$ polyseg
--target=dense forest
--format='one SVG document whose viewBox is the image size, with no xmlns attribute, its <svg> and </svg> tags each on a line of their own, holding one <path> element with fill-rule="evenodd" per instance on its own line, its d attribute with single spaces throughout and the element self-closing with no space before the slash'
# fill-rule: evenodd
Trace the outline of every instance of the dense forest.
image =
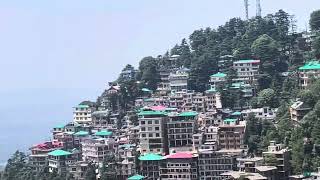
<svg viewBox="0 0 320 180">
<path fill-rule="evenodd" d="M 295 17 L 281 10 L 273 14 L 269 14 L 264 17 L 257 17 L 247 20 L 236 18 L 231 19 L 223 25 L 216 28 L 210 28 L 195 30 L 188 38 L 182 39 L 181 43 L 177 44 L 170 50 L 156 57 L 147 56 L 140 61 L 137 75 L 135 80 L 123 82 L 120 78 L 117 82 L 121 83 L 121 96 L 110 98 L 120 99 L 121 105 L 127 110 L 139 94 L 142 86 L 155 90 L 159 81 L 159 69 L 168 67 L 167 60 L 173 55 L 179 55 L 177 67 L 190 68 L 190 89 L 202 92 L 206 90 L 210 75 L 219 71 L 218 62 L 223 57 L 231 57 L 235 59 L 261 59 L 261 64 L 258 81 L 257 96 L 251 100 L 251 107 L 258 107 L 268 106 L 278 108 L 277 118 L 274 124 L 259 120 L 253 116 L 248 119 L 246 139 L 251 154 L 260 154 L 266 148 L 270 140 L 275 140 L 279 143 L 283 143 L 291 149 L 292 164 L 294 175 L 307 171 L 314 171 L 320 164 L 320 81 L 316 81 L 309 90 L 299 90 L 297 68 L 306 62 L 313 59 L 320 59 L 320 10 L 310 13 L 310 31 L 298 32 Z M 5 180 L 16 179 L 67 179 L 53 174 L 48 174 L 46 170 L 40 173 L 35 173 L 30 170 L 25 153 L 17 152 L 9 160 L 1 178 Z M 301 124 L 295 126 L 290 120 L 289 107 L 297 97 L 313 108 L 304 118 Z M 240 97 L 227 88 L 220 90 L 224 107 L 229 107 Z M 229 78 L 233 77 L 234 71 L 230 68 L 227 72 Z M 92 168 L 89 168 L 87 173 L 88 179 L 90 179 Z M 139 80 L 139 84 L 134 82 Z"/>
</svg>

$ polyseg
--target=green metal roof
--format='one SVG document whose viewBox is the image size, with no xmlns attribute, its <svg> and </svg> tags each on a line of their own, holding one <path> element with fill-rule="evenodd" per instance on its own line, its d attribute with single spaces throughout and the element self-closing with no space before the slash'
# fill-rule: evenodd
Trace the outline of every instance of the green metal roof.
<svg viewBox="0 0 320 180">
<path fill-rule="evenodd" d="M 144 178 L 145 177 L 138 174 L 135 175 L 130 177 L 129 176 L 128 180 L 140 180 Z"/>
<path fill-rule="evenodd" d="M 224 73 L 219 72 L 210 76 L 213 77 L 217 77 L 222 78 L 228 76 Z"/>
<path fill-rule="evenodd" d="M 73 154 L 67 151 L 61 150 L 53 150 L 55 151 L 50 151 L 52 152 L 48 153 L 48 155 L 55 156 L 64 156 Z"/>
<path fill-rule="evenodd" d="M 76 136 L 84 136 L 89 135 L 89 132 L 85 131 L 80 131 L 74 134 Z"/>
<path fill-rule="evenodd" d="M 152 92 L 150 89 L 146 88 L 145 88 L 140 89 L 144 92 Z"/>
<path fill-rule="evenodd" d="M 252 60 L 243 60 L 235 61 L 235 63 L 252 63 L 260 61 L 261 60 L 254 60 L 250 59 Z"/>
<path fill-rule="evenodd" d="M 217 92 L 215 88 L 209 88 L 211 89 L 207 90 L 207 92 Z"/>
<path fill-rule="evenodd" d="M 111 136 L 112 134 L 112 132 L 111 131 L 103 130 L 101 131 L 99 131 L 94 134 L 97 136 Z"/>
<path fill-rule="evenodd" d="M 178 116 L 183 117 L 189 117 L 196 116 L 199 114 L 196 112 L 192 111 L 188 112 L 190 111 L 186 112 L 183 112 L 178 115 Z"/>
<path fill-rule="evenodd" d="M 140 111 L 142 112 L 138 113 L 138 116 L 163 116 L 168 114 L 162 111 Z"/>
<path fill-rule="evenodd" d="M 58 125 L 53 128 L 60 128 L 61 129 L 65 127 L 65 125 Z"/>
<path fill-rule="evenodd" d="M 143 99 L 144 102 L 151 102 L 155 100 L 151 98 L 146 98 L 148 99 Z"/>
<path fill-rule="evenodd" d="M 224 122 L 233 122 L 237 121 L 237 119 L 225 119 Z"/>
<path fill-rule="evenodd" d="M 300 70 L 319 70 L 320 68 L 320 62 L 315 60 L 311 61 L 307 63 L 303 66 L 298 69 Z"/>
<path fill-rule="evenodd" d="M 236 111 L 238 112 L 234 112 L 230 115 L 237 115 L 235 116 L 241 115 L 241 112 L 240 112 Z"/>
<path fill-rule="evenodd" d="M 158 161 L 163 159 L 163 156 L 162 156 L 158 154 L 150 153 L 148 153 L 144 155 L 139 157 L 139 160 L 144 161 Z"/>
<path fill-rule="evenodd" d="M 87 105 L 78 104 L 80 105 L 76 106 L 76 108 L 89 108 L 89 106 Z"/>
</svg>

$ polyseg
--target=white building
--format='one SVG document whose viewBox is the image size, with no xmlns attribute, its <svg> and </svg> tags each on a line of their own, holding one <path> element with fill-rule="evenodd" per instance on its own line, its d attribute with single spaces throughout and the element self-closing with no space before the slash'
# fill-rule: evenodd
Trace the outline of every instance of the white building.
<svg viewBox="0 0 320 180">
<path fill-rule="evenodd" d="M 241 113 L 244 118 L 247 118 L 251 112 L 252 113 L 254 114 L 256 118 L 267 120 L 274 120 L 276 117 L 276 109 L 267 107 L 263 107 L 265 108 L 248 109 L 242 111 Z"/>
<path fill-rule="evenodd" d="M 211 88 L 216 88 L 217 85 L 222 84 L 226 81 L 226 78 L 227 74 L 219 72 L 210 76 L 209 85 L 210 83 Z"/>
<path fill-rule="evenodd" d="M 80 124 L 87 124 L 92 122 L 92 116 L 93 108 L 87 105 L 81 105 L 81 104 L 79 105 L 75 107 L 74 106 L 73 117 L 73 121 Z"/>
<path fill-rule="evenodd" d="M 238 80 L 240 81 L 244 81 L 250 84 L 256 83 L 254 82 L 258 79 L 256 79 L 256 75 L 258 75 L 258 72 L 260 64 L 260 60 L 241 60 L 233 62 L 233 67 L 236 72 L 237 72 Z"/>
<path fill-rule="evenodd" d="M 105 158 L 109 155 L 114 154 L 115 150 L 114 145 L 116 144 L 115 143 L 114 139 L 110 138 L 90 138 L 83 140 L 81 144 L 82 144 L 82 157 L 84 161 L 92 161 L 98 163 L 102 163 Z"/>
<path fill-rule="evenodd" d="M 304 89 L 306 88 L 311 85 L 313 80 L 319 78 L 320 76 L 320 62 L 315 60 L 307 63 L 303 66 L 299 68 L 300 88 Z"/>
<path fill-rule="evenodd" d="M 189 76 L 188 71 L 187 69 L 182 69 L 180 70 L 179 70 L 174 73 L 170 73 L 169 77 L 170 89 L 172 91 L 181 91 L 188 88 L 188 80 Z"/>
</svg>

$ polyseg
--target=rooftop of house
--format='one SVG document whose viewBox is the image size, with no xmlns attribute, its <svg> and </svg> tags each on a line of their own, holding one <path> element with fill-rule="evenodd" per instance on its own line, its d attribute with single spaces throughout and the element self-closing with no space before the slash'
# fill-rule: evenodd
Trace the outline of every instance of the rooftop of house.
<svg viewBox="0 0 320 180">
<path fill-rule="evenodd" d="M 191 111 L 188 111 L 184 112 L 179 113 L 179 115 L 177 116 L 182 117 L 191 117 L 196 116 L 199 114 L 197 112 Z"/>
<path fill-rule="evenodd" d="M 112 132 L 110 131 L 104 130 L 102 130 L 97 132 L 93 135 L 100 136 L 111 136 L 112 134 Z"/>
<path fill-rule="evenodd" d="M 80 104 L 75 107 L 76 108 L 89 108 L 89 105 L 86 105 Z"/>
<path fill-rule="evenodd" d="M 165 116 L 168 114 L 166 112 L 160 111 L 142 111 L 138 113 L 138 116 Z"/>
<path fill-rule="evenodd" d="M 316 60 L 312 60 L 308 62 L 303 66 L 298 69 L 300 70 L 320 70 L 320 62 Z"/>
<path fill-rule="evenodd" d="M 241 60 L 233 62 L 237 64 L 238 63 L 260 63 L 260 60 Z"/>
<path fill-rule="evenodd" d="M 234 112 L 230 115 L 237 116 L 241 115 L 241 112 L 237 111 L 235 112 Z"/>
<path fill-rule="evenodd" d="M 65 156 L 70 155 L 73 153 L 66 151 L 62 150 L 58 149 L 60 150 L 55 150 L 50 152 L 49 154 L 48 152 L 48 155 L 55 156 Z"/>
<path fill-rule="evenodd" d="M 84 136 L 89 135 L 89 132 L 85 131 L 80 131 L 73 134 L 76 136 Z"/>
<path fill-rule="evenodd" d="M 244 172 L 234 171 L 231 171 L 221 174 L 223 176 L 231 176 L 232 178 L 239 179 L 241 177 L 245 177 L 245 179 L 252 180 L 266 180 L 267 178 L 257 173 L 250 173 Z"/>
<path fill-rule="evenodd" d="M 137 174 L 135 175 L 134 175 L 128 178 L 128 180 L 140 180 L 144 179 L 144 176 Z"/>
<path fill-rule="evenodd" d="M 268 171 L 275 170 L 278 168 L 274 166 L 257 166 L 255 167 L 258 171 L 263 172 Z"/>
<path fill-rule="evenodd" d="M 211 77 L 217 77 L 222 78 L 227 76 L 227 74 L 219 72 L 210 76 Z"/>
<path fill-rule="evenodd" d="M 179 153 L 170 154 L 166 156 L 165 155 L 165 159 L 188 159 L 193 158 L 193 154 L 190 152 L 177 152 Z"/>
<path fill-rule="evenodd" d="M 156 161 L 163 160 L 164 158 L 164 157 L 158 154 L 150 153 L 146 153 L 148 154 L 142 155 L 139 157 L 140 162 L 141 161 Z"/>
</svg>

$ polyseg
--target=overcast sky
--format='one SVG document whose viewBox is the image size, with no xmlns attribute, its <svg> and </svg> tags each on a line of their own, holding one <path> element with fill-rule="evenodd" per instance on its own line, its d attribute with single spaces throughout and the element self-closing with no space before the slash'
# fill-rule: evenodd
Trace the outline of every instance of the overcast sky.
<svg viewBox="0 0 320 180">
<path fill-rule="evenodd" d="M 125 65 L 129 63 L 135 65 L 145 56 L 162 54 L 183 38 L 187 37 L 196 29 L 208 27 L 216 27 L 223 24 L 232 17 L 239 17 L 244 18 L 244 11 L 243 0 L 102 0 L 0 0 L 0 96 L 1 100 L 0 107 L 1 120 L 0 132 L 0 162 L 5 160 L 9 154 L 19 147 L 27 148 L 30 144 L 50 137 L 49 131 L 53 124 L 70 121 L 72 117 L 72 107 L 76 104 L 85 99 L 95 100 L 96 96 L 106 87 L 107 82 L 114 80 Z M 320 6 L 320 0 L 261 0 L 263 15 L 283 9 L 289 13 L 296 15 L 300 29 L 305 29 L 311 12 Z M 255 0 L 250 1 L 250 16 L 255 15 Z"/>
</svg>

